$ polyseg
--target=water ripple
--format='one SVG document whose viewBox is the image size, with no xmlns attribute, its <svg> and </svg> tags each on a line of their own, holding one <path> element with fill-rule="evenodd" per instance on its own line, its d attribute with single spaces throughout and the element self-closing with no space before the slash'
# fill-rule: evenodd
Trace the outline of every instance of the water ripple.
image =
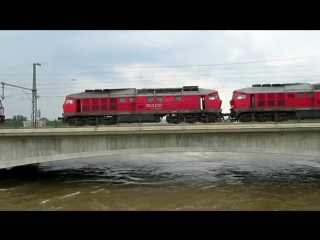
<svg viewBox="0 0 320 240">
<path fill-rule="evenodd" d="M 196 152 L 198 153 L 188 152 L 184 153 L 165 153 L 160 155 L 144 154 L 138 154 L 124 157 L 120 155 L 90 159 L 81 159 L 49 163 L 41 165 L 37 169 L 27 170 L 11 170 L 1 173 L 0 192 L 0 210 L 46 210 L 50 211 L 63 210 L 170 210 L 174 211 L 185 210 L 320 210 L 318 202 L 320 195 L 320 158 L 293 157 L 279 155 L 226 153 Z"/>
</svg>

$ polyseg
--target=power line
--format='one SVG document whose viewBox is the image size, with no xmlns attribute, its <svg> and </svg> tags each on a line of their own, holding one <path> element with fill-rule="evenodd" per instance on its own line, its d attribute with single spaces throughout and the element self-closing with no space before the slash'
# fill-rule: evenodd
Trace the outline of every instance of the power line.
<svg viewBox="0 0 320 240">
<path fill-rule="evenodd" d="M 244 74 L 244 76 L 238 76 L 235 78 L 253 78 L 284 77 L 303 77 L 301 78 L 319 76 L 317 75 L 308 76 L 304 75 L 285 75 L 281 76 L 275 75 L 285 71 L 269 72 L 271 71 L 250 71 L 246 72 L 229 72 L 207 73 L 193 73 L 181 74 L 159 75 L 151 75 L 142 77 L 142 81 L 150 79 L 167 78 L 182 78 L 182 77 L 186 78 L 191 77 L 191 78 L 204 77 L 202 76 L 213 78 L 222 78 L 220 79 L 229 78 L 234 78 L 229 76 L 231 75 L 240 74 Z M 104 83 L 112 81 L 116 79 L 127 81 L 131 79 L 140 79 L 140 76 L 117 76 L 115 77 L 94 77 L 94 80 L 88 80 L 91 77 L 84 77 L 73 79 L 75 81 L 67 80 L 61 80 L 54 78 L 43 78 L 42 81 L 48 81 L 52 79 L 55 83 L 41 83 L 38 85 L 49 85 L 58 83 L 63 84 L 78 83 L 99 81 L 103 81 Z M 290 71 L 290 73 L 295 72 L 302 72 L 295 69 Z M 316 73 L 320 73 L 320 69 L 314 69 Z M 30 86 L 23 83 L 19 82 L 18 84 L 23 84 L 21 85 L 28 86 Z M 252 76 L 252 74 L 256 75 L 260 74 L 264 76 Z M 311 69 L 306 69 L 309 74 Z M 249 76 L 245 76 L 246 74 L 251 75 Z M 88 81 L 82 81 L 86 80 Z"/>
<path fill-rule="evenodd" d="M 228 74 L 221 75 L 213 74 L 197 74 L 196 76 L 188 75 L 170 75 L 143 77 L 145 78 L 135 77 L 124 77 L 112 78 L 104 79 L 96 78 L 92 80 L 88 80 L 88 78 L 84 78 L 85 80 L 80 79 L 59 82 L 57 79 L 54 83 L 42 83 L 37 85 L 43 86 L 47 86 L 60 84 L 58 86 L 79 86 L 80 83 L 84 85 L 89 84 L 116 84 L 120 82 L 122 83 L 131 84 L 147 83 L 151 83 L 155 82 L 160 83 L 168 81 L 172 82 L 172 80 L 178 80 L 182 81 L 187 80 L 187 81 L 194 80 L 195 82 L 201 80 L 209 80 L 220 81 L 238 79 L 262 79 L 285 78 L 299 78 L 304 79 L 309 78 L 320 77 L 318 74 L 312 75 L 279 75 L 269 74 L 271 75 L 262 74 L 265 76 L 252 76 L 252 72 L 246 76 L 236 76 Z M 20 86 L 30 86 L 19 82 L 14 84 L 20 84 Z M 139 80 L 130 81 L 134 79 L 138 79 Z M 122 81 L 114 81 L 116 80 L 124 80 Z"/>
<path fill-rule="evenodd" d="M 273 75 L 275 74 L 288 71 L 293 72 L 299 72 L 304 71 L 301 69 L 294 69 L 292 70 L 278 70 L 273 72 L 267 71 L 255 71 L 239 72 L 235 71 L 210 73 L 199 73 L 195 72 L 182 75 L 183 74 L 169 75 L 158 75 L 144 76 L 144 80 L 150 79 L 169 78 L 179 78 L 183 77 L 187 78 L 189 77 L 196 78 L 205 76 L 207 77 L 225 79 L 230 79 L 234 78 L 229 75 L 242 74 L 255 74 L 253 75 L 262 74 L 267 76 L 262 76 L 267 78 L 268 72 L 271 76 L 269 77 L 278 77 Z M 101 78 L 94 77 L 95 82 L 100 80 L 106 83 L 113 80 L 118 79 L 125 81 L 132 79 L 141 79 L 137 76 L 117 76 L 118 77 L 112 77 L 112 79 L 104 79 L 107 77 L 99 77 Z M 41 81 L 48 81 L 52 79 L 55 83 L 41 83 L 38 85 L 53 85 L 59 82 L 59 83 L 68 84 L 68 80 L 61 80 L 54 78 L 45 78 Z M 77 78 L 76 81 L 78 83 L 83 83 L 90 77 Z M 260 76 L 242 76 L 236 78 L 263 78 Z M 21 82 L 17 83 L 20 85 L 27 86 L 24 81 L 23 83 Z M 309 76 L 291 76 L 294 77 L 311 77 Z M 221 75 L 228 75 L 228 77 L 221 77 Z M 305 71 L 309 70 L 308 72 L 313 69 L 303 69 Z M 290 76 L 278 76 L 281 77 L 292 77 Z M 319 71 L 318 69 L 314 69 L 318 73 Z M 8 80 L 3 78 L 3 81 Z M 120 73 L 119 73 L 119 75 L 124 75 Z M 94 82 L 93 80 L 88 82 Z"/>
<path fill-rule="evenodd" d="M 190 67 L 198 67 L 215 66 L 234 65 L 250 64 L 263 63 L 271 62 L 286 61 L 290 61 L 300 59 L 304 59 L 308 58 L 319 57 L 320 55 L 313 55 L 309 56 L 299 57 L 294 58 L 278 59 L 268 60 L 264 60 L 247 62 L 227 63 L 208 64 L 200 65 L 176 65 L 148 66 L 142 66 L 122 65 L 99 65 L 101 66 L 95 65 L 85 65 L 77 64 L 79 65 L 60 64 L 50 63 L 46 63 L 47 65 L 56 66 L 82 66 L 101 67 L 108 67 L 127 68 L 171 68 Z"/>
<path fill-rule="evenodd" d="M 315 64 L 311 64 L 313 65 L 304 65 L 284 66 L 275 66 L 253 67 L 238 67 L 224 68 L 220 68 L 200 69 L 202 70 L 196 69 L 184 69 L 183 72 L 192 72 L 197 71 L 195 72 L 201 71 L 201 72 L 205 71 L 222 70 L 229 70 L 229 71 L 225 73 L 235 73 L 235 71 L 245 70 L 247 69 L 251 69 L 257 72 L 261 69 L 266 70 L 264 69 L 275 68 L 275 69 L 269 69 L 272 71 L 289 71 L 300 70 L 298 71 L 309 70 L 301 67 L 308 67 L 312 66 L 315 68 L 313 69 L 318 69 L 319 65 Z M 161 70 L 145 71 L 142 72 L 141 70 L 139 71 L 129 71 L 113 72 L 109 71 L 105 72 L 106 71 L 100 72 L 79 72 L 51 73 L 44 74 L 44 73 L 37 75 L 42 77 L 47 76 L 61 76 L 74 74 L 75 75 L 108 75 L 120 75 L 132 73 L 162 73 L 166 71 Z M 8 76 L 12 77 L 13 76 L 25 76 L 29 75 L 28 73 L 22 74 L 17 74 L 16 72 L 13 74 L 0 74 L 0 76 L 8 77 Z M 290 68 L 294 68 L 295 69 L 290 69 Z"/>
<path fill-rule="evenodd" d="M 27 88 L 20 86 L 10 84 L 2 82 L 1 81 L 2 87 L 2 93 L 1 98 L 3 99 L 5 98 L 4 91 L 4 86 L 7 85 L 13 87 L 32 91 L 32 112 L 31 116 L 32 122 L 33 127 L 36 127 L 37 109 L 37 101 L 38 95 L 37 97 L 36 79 L 36 65 L 40 66 L 42 65 L 38 63 L 34 63 L 33 66 L 33 85 L 32 89 Z M 26 92 L 25 94 L 27 95 Z"/>
<path fill-rule="evenodd" d="M 281 78 L 285 79 L 290 78 L 300 78 L 301 80 L 311 78 L 316 78 L 320 77 L 320 75 L 294 75 L 284 76 L 286 75 L 278 76 L 232 76 L 228 77 L 212 76 L 200 76 L 194 77 L 187 75 L 174 75 L 172 76 L 159 76 L 144 78 L 137 81 L 130 82 L 130 79 L 138 79 L 138 77 L 133 77 L 128 79 L 126 78 L 116 78 L 105 80 L 98 81 L 97 79 L 92 81 L 85 81 L 63 82 L 59 82 L 59 87 L 55 87 L 59 89 L 62 87 L 67 88 L 80 88 L 87 87 L 84 85 L 92 84 L 99 85 L 118 84 L 119 82 L 114 81 L 115 79 L 120 80 L 124 80 L 120 82 L 122 83 L 126 82 L 126 86 L 132 86 L 134 87 L 140 83 L 159 83 L 164 84 L 162 83 L 170 82 L 171 85 L 173 80 L 186 81 L 190 81 L 194 80 L 195 84 L 198 81 L 220 81 L 217 83 L 232 83 L 225 80 L 244 79 L 272 79 Z M 43 83 L 37 85 L 44 86 L 57 86 L 57 82 L 55 83 Z M 37 89 L 55 89 L 53 88 L 49 88 L 41 87 Z M 29 85 L 20 84 L 20 86 L 27 86 Z M 67 85 L 69 87 L 63 87 Z M 260 80 L 254 81 L 256 82 Z M 243 82 L 243 80 L 240 81 Z"/>
<path fill-rule="evenodd" d="M 223 72 L 213 72 L 209 73 L 193 72 L 186 72 L 190 74 L 205 75 L 212 74 L 210 75 L 223 74 L 239 74 L 239 73 L 243 74 L 248 73 L 252 74 L 269 73 L 271 74 L 275 72 L 299 72 L 303 71 L 312 70 L 320 71 L 319 68 L 314 68 L 300 69 L 294 68 L 296 69 L 276 69 L 271 71 L 269 70 L 262 70 L 246 71 L 238 71 L 234 70 Z M 81 75 L 85 77 L 87 75 L 93 76 L 96 75 L 121 75 L 128 74 L 128 72 L 120 73 L 115 73 L 117 72 L 111 73 L 87 73 L 86 74 L 82 73 Z M 43 77 L 50 76 L 63 76 L 67 74 L 65 73 L 61 73 L 57 74 L 41 74 L 37 75 Z M 157 72 L 152 73 L 154 74 L 159 73 L 163 73 L 163 71 L 159 71 Z M 23 74 L 20 76 L 24 76 L 28 74 Z M 135 72 L 138 73 L 146 73 L 144 72 Z M 10 76 L 8 75 L 0 75 L 1 76 Z M 137 76 L 133 78 L 141 78 Z M 13 76 L 19 76 L 17 75 L 10 75 Z M 168 75 L 164 75 L 162 76 L 166 76 Z M 65 81 L 67 80 L 63 80 L 61 81 Z M 76 74 L 79 75 L 79 73 Z M 181 76 L 183 75 L 178 75 Z"/>
<path fill-rule="evenodd" d="M 84 90 L 83 89 L 79 90 L 76 89 L 78 88 L 74 88 L 73 91 L 67 91 L 69 92 L 62 91 L 64 92 L 58 91 L 55 93 L 56 92 L 51 92 L 51 95 L 47 93 L 44 93 L 40 94 L 41 98 L 52 97 L 66 97 L 67 95 L 77 93 L 84 92 Z M 213 85 L 209 87 L 205 87 L 205 88 L 214 89 L 220 92 L 229 92 L 229 93 L 236 89 L 249 87 L 253 84 L 249 84 L 247 85 L 237 85 L 237 87 L 233 86 L 233 87 L 217 85 Z M 16 93 L 18 94 L 11 94 L 6 97 L 8 98 L 12 98 L 18 96 L 22 96 L 26 93 L 22 94 Z M 172 87 L 172 85 L 170 86 L 163 86 L 166 87 Z M 97 89 L 102 89 L 100 88 L 94 88 Z M 154 87 L 157 88 L 158 86 Z M 263 82 L 266 83 L 268 82 Z M 167 85 L 169 85 L 168 83 Z M 128 87 L 130 87 L 129 85 Z M 150 88 L 152 88 L 151 86 Z"/>
</svg>

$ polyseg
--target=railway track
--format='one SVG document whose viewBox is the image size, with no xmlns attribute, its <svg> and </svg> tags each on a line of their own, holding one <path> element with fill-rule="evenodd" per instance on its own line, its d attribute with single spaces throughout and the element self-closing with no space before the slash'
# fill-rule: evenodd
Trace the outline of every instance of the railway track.
<svg viewBox="0 0 320 240">
<path fill-rule="evenodd" d="M 250 122 L 246 123 L 234 122 L 228 122 L 208 123 L 196 123 L 192 124 L 184 123 L 177 124 L 157 123 L 143 123 L 139 124 L 137 123 L 127 124 L 121 123 L 118 125 L 99 125 L 95 127 L 123 127 L 142 126 L 163 126 L 161 125 L 170 126 L 175 126 L 182 125 L 186 126 L 203 125 L 235 125 L 233 124 L 240 125 L 252 125 L 252 124 L 256 125 L 275 124 L 279 125 L 292 124 L 297 124 L 316 123 L 320 123 L 320 120 L 300 120 L 300 122 L 297 120 L 294 120 L 290 121 L 276 123 L 274 122 Z M 64 126 L 50 126 L 40 127 L 43 128 L 49 129 L 52 128 L 91 128 L 94 126 L 72 126 L 66 125 Z M 1 127 L 0 125 L 0 130 L 3 129 L 31 129 L 31 127 L 16 127 L 6 126 L 2 125 Z"/>
</svg>

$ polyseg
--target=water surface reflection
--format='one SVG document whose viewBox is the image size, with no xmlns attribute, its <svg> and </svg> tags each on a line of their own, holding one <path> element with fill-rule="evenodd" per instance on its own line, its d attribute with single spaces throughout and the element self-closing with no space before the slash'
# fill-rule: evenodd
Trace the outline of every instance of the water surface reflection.
<svg viewBox="0 0 320 240">
<path fill-rule="evenodd" d="M 81 159 L 43 164 L 36 168 L 7 171 L 1 171 L 0 196 L 0 210 L 320 210 L 319 197 L 320 199 L 320 158 L 259 154 L 253 154 L 198 152 L 187 152 L 180 154 L 176 153 L 150 154 L 121 155 L 95 158 L 96 159 Z"/>
</svg>

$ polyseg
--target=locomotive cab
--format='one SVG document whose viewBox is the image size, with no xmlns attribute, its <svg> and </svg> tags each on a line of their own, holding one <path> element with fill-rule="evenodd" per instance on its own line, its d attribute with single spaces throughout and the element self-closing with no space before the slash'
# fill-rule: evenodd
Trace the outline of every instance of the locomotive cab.
<svg viewBox="0 0 320 240">
<path fill-rule="evenodd" d="M 65 113 L 72 113 L 79 112 L 80 104 L 79 106 L 79 101 L 76 99 L 70 97 L 66 97 L 65 101 L 63 105 L 64 114 Z"/>
<path fill-rule="evenodd" d="M 247 106 L 247 94 L 246 94 L 242 92 L 233 91 L 235 92 L 233 92 L 232 101 L 231 99 L 230 104 L 231 110 L 242 108 L 246 108 Z"/>
<path fill-rule="evenodd" d="M 214 101 L 210 104 L 214 107 L 218 109 L 220 109 L 222 105 L 222 100 L 221 100 L 218 92 L 216 92 L 214 93 L 209 95 L 208 100 L 209 98 L 209 102 Z"/>
</svg>

